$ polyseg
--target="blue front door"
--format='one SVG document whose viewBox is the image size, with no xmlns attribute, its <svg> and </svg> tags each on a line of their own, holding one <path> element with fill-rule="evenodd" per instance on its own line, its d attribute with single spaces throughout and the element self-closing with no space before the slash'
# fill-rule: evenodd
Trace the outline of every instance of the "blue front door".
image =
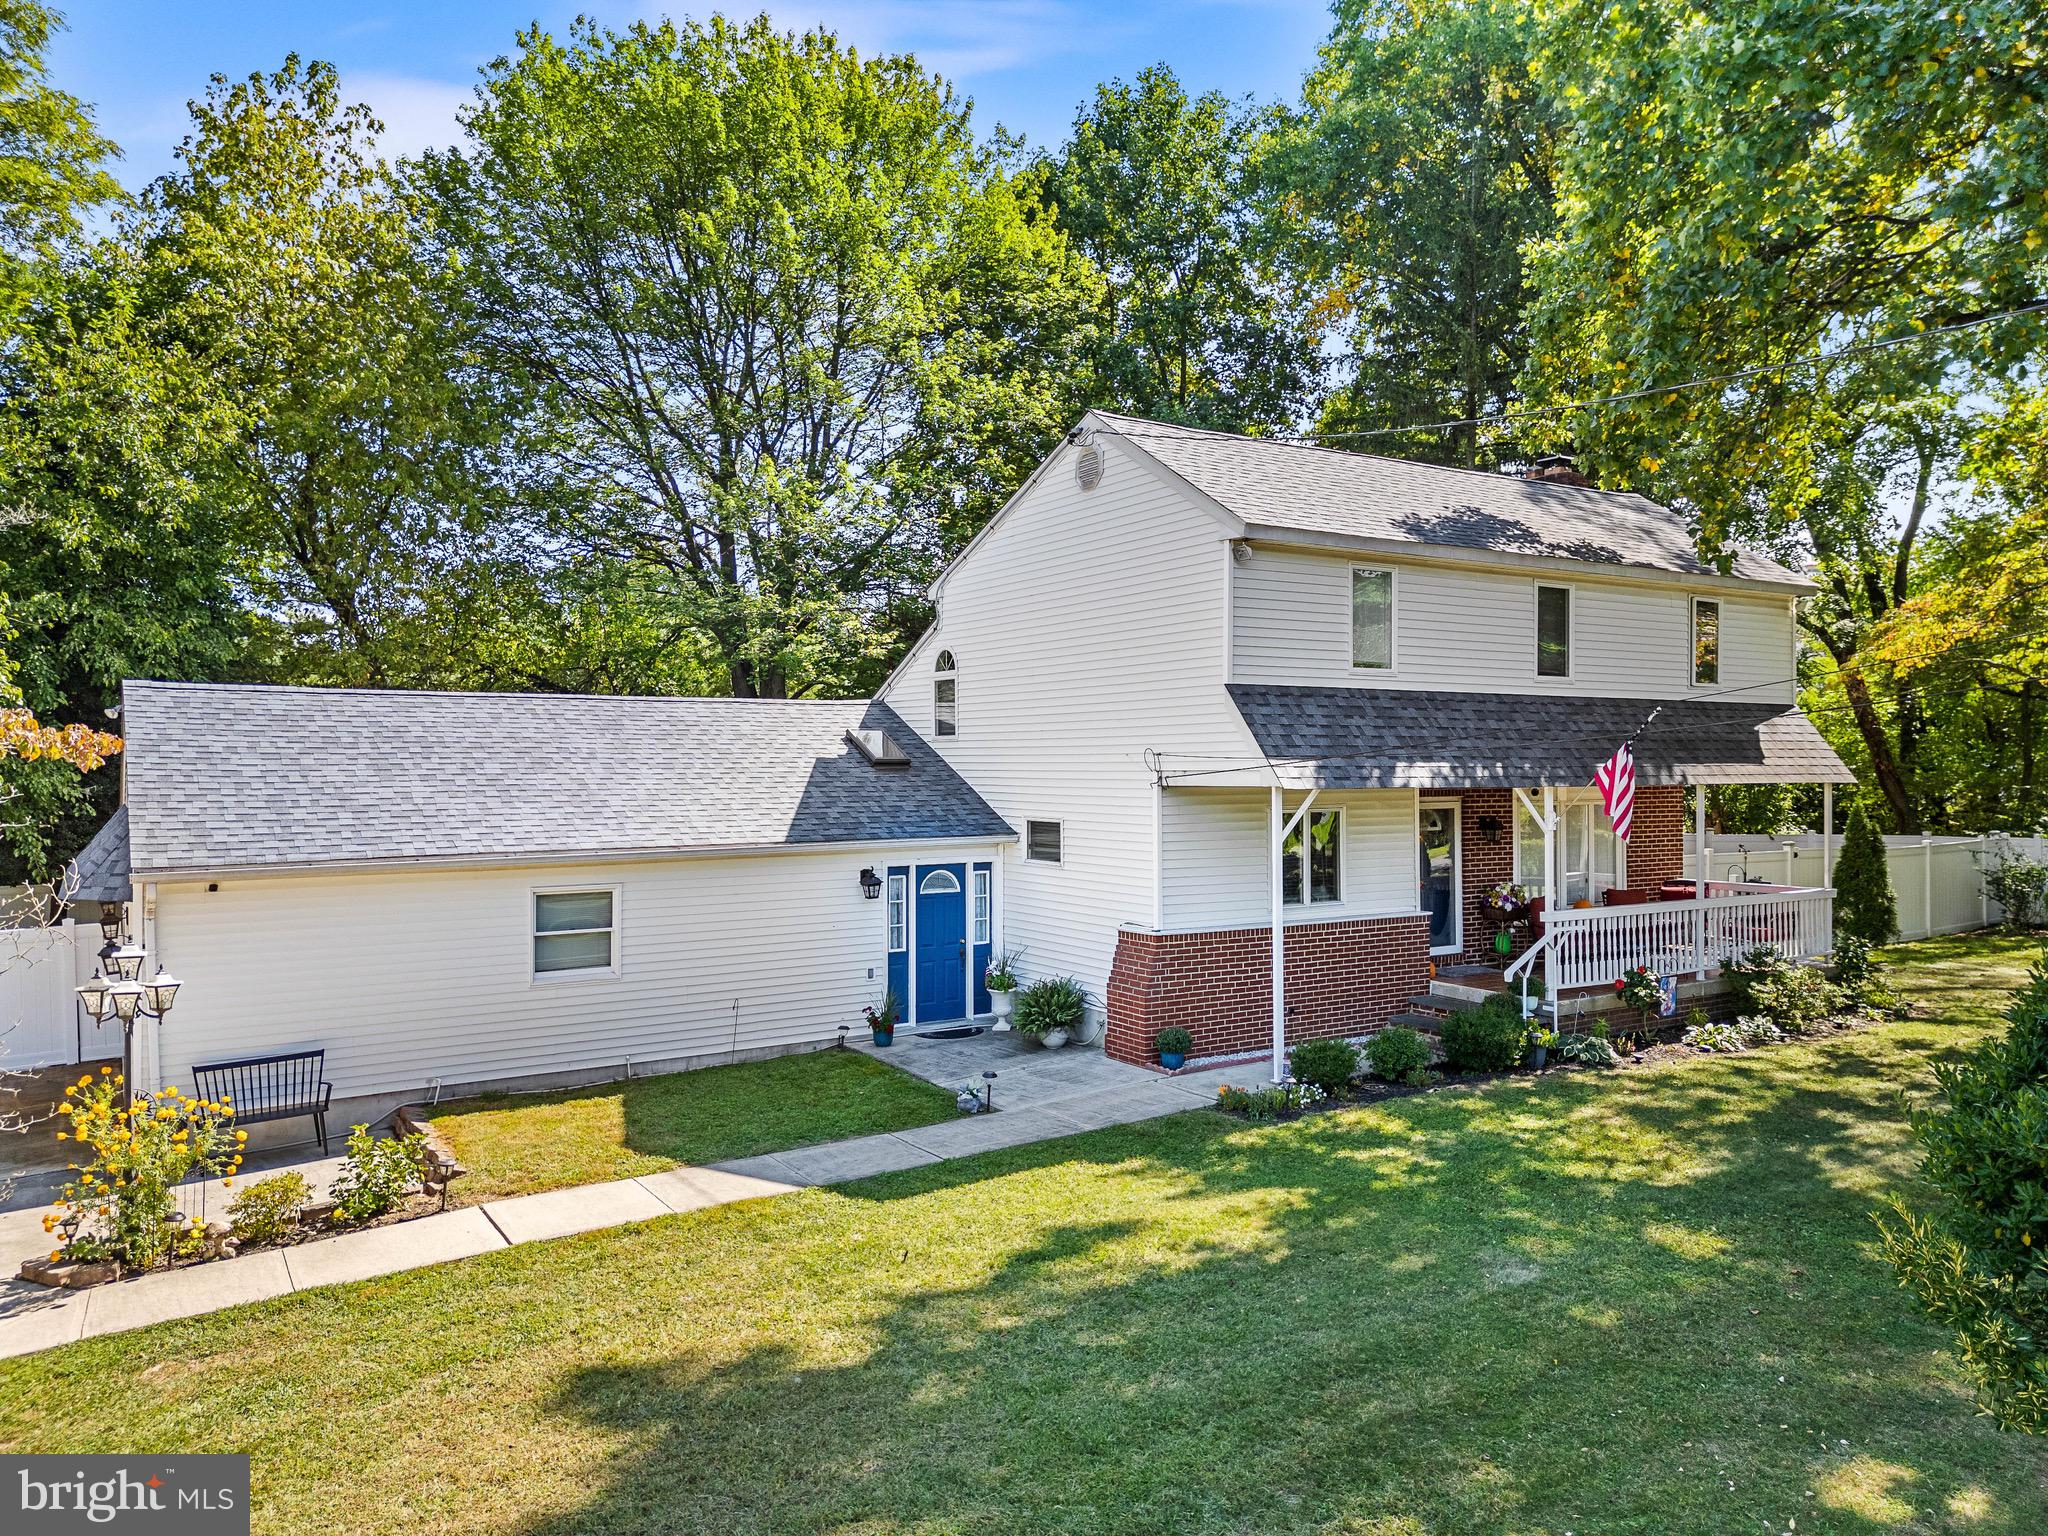
<svg viewBox="0 0 2048 1536">
<path fill-rule="evenodd" d="M 919 866 L 916 870 L 916 1025 L 956 1020 L 966 1016 L 966 902 L 963 865 Z"/>
</svg>

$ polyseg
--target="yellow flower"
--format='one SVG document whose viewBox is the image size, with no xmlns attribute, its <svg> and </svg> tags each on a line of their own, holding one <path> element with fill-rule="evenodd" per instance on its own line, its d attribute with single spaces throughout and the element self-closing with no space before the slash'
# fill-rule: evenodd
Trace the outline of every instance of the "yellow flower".
<svg viewBox="0 0 2048 1536">
<path fill-rule="evenodd" d="M 56 1133 L 56 1139 L 60 1141 L 68 1140 L 70 1136 L 65 1132 L 60 1131 Z"/>
<path fill-rule="evenodd" d="M 100 1070 L 102 1075 L 111 1075 L 114 1069 L 109 1065 L 103 1065 Z"/>
<path fill-rule="evenodd" d="M 244 1130 L 236 1130 L 235 1137 L 238 1142 L 245 1142 L 248 1138 L 248 1133 Z"/>
<path fill-rule="evenodd" d="M 233 1182 L 232 1177 L 222 1179 L 223 1187 L 231 1187 Z"/>
<path fill-rule="evenodd" d="M 56 1225 L 56 1218 L 50 1214 L 43 1217 L 43 1229 L 46 1234 L 53 1232 Z"/>
<path fill-rule="evenodd" d="M 61 1253 L 58 1251 L 52 1251 L 49 1256 L 49 1261 L 53 1263 L 61 1261 Z"/>
</svg>

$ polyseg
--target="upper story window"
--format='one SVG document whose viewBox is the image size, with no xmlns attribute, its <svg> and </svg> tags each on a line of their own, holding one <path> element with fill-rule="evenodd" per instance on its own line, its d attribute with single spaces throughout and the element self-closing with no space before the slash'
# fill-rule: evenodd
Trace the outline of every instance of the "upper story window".
<svg viewBox="0 0 2048 1536">
<path fill-rule="evenodd" d="M 1341 841 L 1341 811 L 1335 810 L 1310 812 L 1287 834 L 1282 846 L 1282 881 L 1284 902 L 1290 906 L 1338 902 L 1342 901 Z"/>
<path fill-rule="evenodd" d="M 1358 669 L 1393 671 L 1395 650 L 1395 574 L 1391 569 L 1353 567 L 1351 574 L 1352 622 L 1352 665 Z"/>
<path fill-rule="evenodd" d="M 935 734 L 939 736 L 957 735 L 957 668 L 954 655 L 950 650 L 942 650 L 937 657 L 935 667 L 933 720 Z"/>
<path fill-rule="evenodd" d="M 1696 685 L 1712 685 L 1719 683 L 1720 602 L 1711 599 L 1694 598 L 1692 602 L 1692 682 Z"/>
<path fill-rule="evenodd" d="M 571 972 L 612 971 L 615 967 L 615 932 L 616 892 L 610 888 L 592 890 L 535 892 L 533 910 L 532 965 L 535 976 Z"/>
<path fill-rule="evenodd" d="M 1536 675 L 1545 678 L 1569 678 L 1571 674 L 1572 608 L 1572 589 L 1568 586 L 1537 584 L 1536 589 Z"/>
<path fill-rule="evenodd" d="M 1047 820 L 1027 820 L 1025 832 L 1025 858 L 1029 861 L 1059 863 L 1063 861 L 1063 824 L 1057 821 Z"/>
</svg>

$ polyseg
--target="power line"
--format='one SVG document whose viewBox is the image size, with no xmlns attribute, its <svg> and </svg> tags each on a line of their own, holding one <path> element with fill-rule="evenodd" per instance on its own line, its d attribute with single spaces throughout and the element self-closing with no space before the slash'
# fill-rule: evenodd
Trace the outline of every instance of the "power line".
<svg viewBox="0 0 2048 1536">
<path fill-rule="evenodd" d="M 2048 312 L 2048 299 L 2005 311 L 1866 342 L 1854 343 L 1781 362 L 1755 365 L 1741 369 L 1547 406 L 1529 407 L 1437 422 L 1379 428 L 1256 437 L 1254 441 L 1317 449 L 1332 441 L 1365 439 L 1511 423 L 1742 381 L 1805 366 L 1814 366 L 1960 333 L 1994 323 Z M 1133 432 L 1118 428 L 1104 428 L 1120 437 L 1165 439 L 1185 434 Z"/>
</svg>

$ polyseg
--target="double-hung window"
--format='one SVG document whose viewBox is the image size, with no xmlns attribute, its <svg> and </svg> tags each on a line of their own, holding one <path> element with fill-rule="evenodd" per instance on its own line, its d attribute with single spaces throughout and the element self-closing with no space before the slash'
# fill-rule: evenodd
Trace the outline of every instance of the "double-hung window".
<svg viewBox="0 0 2048 1536">
<path fill-rule="evenodd" d="M 1536 589 L 1536 673 L 1538 677 L 1566 679 L 1571 676 L 1572 606 L 1572 589 L 1568 586 L 1537 584 Z"/>
<path fill-rule="evenodd" d="M 1289 905 L 1336 903 L 1342 900 L 1341 839 L 1341 812 L 1337 810 L 1311 811 L 1286 835 L 1282 847 L 1282 881 L 1284 902 Z"/>
<path fill-rule="evenodd" d="M 1720 602 L 1711 599 L 1693 598 L 1692 603 L 1692 681 L 1695 686 L 1719 684 Z"/>
<path fill-rule="evenodd" d="M 572 973 L 610 972 L 616 970 L 616 891 L 611 889 L 535 892 L 533 902 L 532 967 L 536 976 Z"/>
<path fill-rule="evenodd" d="M 1382 568 L 1352 567 L 1351 577 L 1352 663 L 1356 669 L 1391 672 L 1395 667 L 1395 572 Z"/>
</svg>

